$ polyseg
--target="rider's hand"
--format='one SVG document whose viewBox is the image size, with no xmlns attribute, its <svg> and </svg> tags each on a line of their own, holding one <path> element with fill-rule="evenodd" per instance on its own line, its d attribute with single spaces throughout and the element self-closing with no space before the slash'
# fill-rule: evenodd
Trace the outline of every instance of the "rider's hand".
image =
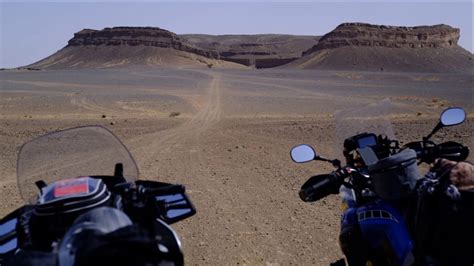
<svg viewBox="0 0 474 266">
<path fill-rule="evenodd" d="M 449 177 L 451 182 L 460 190 L 469 190 L 474 189 L 474 165 L 470 163 L 466 162 L 456 162 L 445 159 L 438 159 L 435 161 L 435 165 L 432 169 L 436 171 L 438 174 L 449 173 Z"/>
</svg>

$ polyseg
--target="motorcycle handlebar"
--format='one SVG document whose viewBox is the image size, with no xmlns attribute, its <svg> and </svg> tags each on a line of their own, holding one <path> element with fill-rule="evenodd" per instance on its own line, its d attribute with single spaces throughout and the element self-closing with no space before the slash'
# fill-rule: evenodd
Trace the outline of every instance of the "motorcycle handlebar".
<svg viewBox="0 0 474 266">
<path fill-rule="evenodd" d="M 414 150 L 417 154 L 418 159 L 422 162 L 429 163 L 427 164 L 433 163 L 435 159 L 439 158 L 443 158 L 448 159 L 454 161 L 463 161 L 468 157 L 469 153 L 469 148 L 460 143 L 452 141 L 448 141 L 443 143 L 437 144 L 430 142 L 412 142 L 405 145 L 406 148 L 410 148 Z"/>
<path fill-rule="evenodd" d="M 180 185 L 175 185 L 172 184 L 161 187 L 153 188 L 143 188 L 143 189 L 142 193 L 146 195 L 154 195 L 169 194 L 173 194 L 184 193 L 185 191 L 184 186 Z"/>
<path fill-rule="evenodd" d="M 449 141 L 450 142 L 445 142 L 438 145 L 437 146 L 433 155 L 434 159 L 439 158 L 443 158 L 448 159 L 454 161 L 462 161 L 466 159 L 468 157 L 469 153 L 469 148 L 460 143 Z"/>
<path fill-rule="evenodd" d="M 302 200 L 306 202 L 313 202 L 323 198 L 331 194 L 335 194 L 339 193 L 339 187 L 341 186 L 344 179 L 349 173 L 345 169 L 341 169 L 330 174 L 317 175 L 312 177 L 305 182 L 299 191 L 299 195 Z"/>
</svg>

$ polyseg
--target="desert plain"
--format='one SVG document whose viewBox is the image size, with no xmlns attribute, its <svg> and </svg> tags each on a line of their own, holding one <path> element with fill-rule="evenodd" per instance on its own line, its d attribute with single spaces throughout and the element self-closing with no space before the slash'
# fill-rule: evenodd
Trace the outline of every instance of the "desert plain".
<svg viewBox="0 0 474 266">
<path fill-rule="evenodd" d="M 22 143 L 47 132 L 85 125 L 102 125 L 116 134 L 130 150 L 139 166 L 140 178 L 184 184 L 197 210 L 195 216 L 173 225 L 182 241 L 186 263 L 190 265 L 326 265 L 343 257 L 338 245 L 340 209 L 337 194 L 315 203 L 303 203 L 298 196 L 298 189 L 310 176 L 329 172 L 333 167 L 322 162 L 298 164 L 292 162 L 289 155 L 291 147 L 300 143 L 311 144 L 319 154 L 332 158 L 340 157 L 341 151 L 336 149 L 335 118 L 333 113 L 337 110 L 365 106 L 389 98 L 392 104 L 390 116 L 396 137 L 403 142 L 419 140 L 435 126 L 441 111 L 448 106 L 460 106 L 465 108 L 469 118 L 463 125 L 443 129 L 434 137 L 434 141 L 455 140 L 473 147 L 472 129 L 473 109 L 473 79 L 471 74 L 441 73 L 366 72 L 315 70 L 266 69 L 219 69 L 175 67 L 126 67 L 128 68 L 29 71 L 25 70 L 0 71 L 0 216 L 4 216 L 23 204 L 16 183 L 16 157 Z"/>
</svg>

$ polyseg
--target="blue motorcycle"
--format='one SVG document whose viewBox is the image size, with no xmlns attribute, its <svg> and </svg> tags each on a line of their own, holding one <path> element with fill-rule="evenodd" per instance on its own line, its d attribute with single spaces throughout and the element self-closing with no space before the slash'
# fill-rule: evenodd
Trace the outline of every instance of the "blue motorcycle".
<svg viewBox="0 0 474 266">
<path fill-rule="evenodd" d="M 418 142 L 412 142 L 400 147 L 399 143 L 384 135 L 365 132 L 346 137 L 342 144 L 346 164 L 342 165 L 339 159 L 328 159 L 318 155 L 311 146 L 304 144 L 291 148 L 291 157 L 294 162 L 301 163 L 317 160 L 331 163 L 336 169 L 333 173 L 313 176 L 303 184 L 299 193 L 300 198 L 306 202 L 313 202 L 332 194 L 339 194 L 342 198 L 343 210 L 339 240 L 341 248 L 349 265 L 445 265 L 437 262 L 435 251 L 426 248 L 427 234 L 434 234 L 423 229 L 430 227 L 426 224 L 435 222 L 420 214 L 426 212 L 426 194 L 435 195 L 434 191 L 439 191 L 438 195 L 449 196 L 460 192 L 453 186 L 446 182 L 441 182 L 441 177 L 429 172 L 424 178 L 418 173 L 418 163 L 432 163 L 437 158 L 445 158 L 456 161 L 466 160 L 470 150 L 465 146 L 452 141 L 439 144 L 430 141 L 430 136 L 443 127 L 456 125 L 464 122 L 466 115 L 462 108 L 448 108 L 442 114 L 438 124 L 429 135 Z M 353 116 L 349 119 L 353 122 L 364 116 L 356 112 L 348 112 Z M 374 110 L 365 110 L 366 113 L 384 115 L 383 112 L 374 112 Z M 361 124 L 358 130 L 364 130 L 363 121 Z M 469 257 L 460 264 L 472 260 Z M 367 125 L 368 130 L 376 128 Z M 339 264 L 346 265 L 343 259 Z M 342 123 L 345 127 L 348 123 Z"/>
</svg>

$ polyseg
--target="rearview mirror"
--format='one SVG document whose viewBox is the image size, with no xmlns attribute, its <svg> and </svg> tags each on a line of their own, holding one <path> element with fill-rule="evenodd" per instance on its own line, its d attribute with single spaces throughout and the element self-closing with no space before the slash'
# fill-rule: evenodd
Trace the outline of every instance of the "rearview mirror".
<svg viewBox="0 0 474 266">
<path fill-rule="evenodd" d="M 453 108 L 449 108 L 443 111 L 440 117 L 440 121 L 443 126 L 451 126 L 460 124 L 464 122 L 466 117 L 466 113 L 465 112 L 462 108 L 455 107 Z"/>
<path fill-rule="evenodd" d="M 440 129 L 446 126 L 452 126 L 460 124 L 464 122 L 466 118 L 466 114 L 464 110 L 462 108 L 456 107 L 451 107 L 446 109 L 441 113 L 440 120 L 438 123 L 429 135 L 423 138 L 423 141 L 427 141 L 429 139 Z"/>
<path fill-rule="evenodd" d="M 308 162 L 314 160 L 316 157 L 316 153 L 312 147 L 308 145 L 304 144 L 293 147 L 291 150 L 291 157 L 294 162 L 301 163 Z"/>
<path fill-rule="evenodd" d="M 168 224 L 171 224 L 189 217 L 195 214 L 196 212 L 194 207 L 184 192 L 181 193 L 169 194 L 155 196 L 155 200 L 161 204 L 164 208 L 163 220 Z"/>
</svg>

